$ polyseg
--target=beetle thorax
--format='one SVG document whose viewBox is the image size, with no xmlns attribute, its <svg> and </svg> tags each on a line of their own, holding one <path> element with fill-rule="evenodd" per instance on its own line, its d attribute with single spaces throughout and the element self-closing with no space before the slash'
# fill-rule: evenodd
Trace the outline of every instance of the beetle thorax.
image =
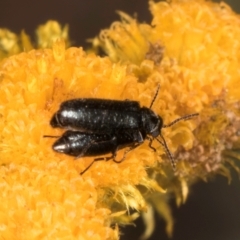
<svg viewBox="0 0 240 240">
<path fill-rule="evenodd" d="M 156 114 L 150 109 L 145 107 L 144 107 L 142 108 L 141 109 L 141 114 L 142 118 L 143 130 L 145 130 L 147 135 L 150 135 L 154 137 L 154 138 L 158 136 L 159 136 L 163 123 L 162 118 Z"/>
</svg>

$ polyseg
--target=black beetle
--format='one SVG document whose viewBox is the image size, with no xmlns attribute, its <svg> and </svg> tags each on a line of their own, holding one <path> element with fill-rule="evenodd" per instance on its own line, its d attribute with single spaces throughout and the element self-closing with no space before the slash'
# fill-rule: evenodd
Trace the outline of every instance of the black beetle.
<svg viewBox="0 0 240 240">
<path fill-rule="evenodd" d="M 103 158 L 95 158 L 93 162 L 80 174 L 82 174 L 87 171 L 94 162 L 94 161 L 107 160 L 113 159 L 114 162 L 119 163 L 124 160 L 127 153 L 128 152 L 139 145 L 135 140 L 137 132 L 134 133 L 131 129 L 130 131 L 121 133 L 121 131 L 117 132 L 114 134 L 101 134 L 89 133 L 77 131 L 68 130 L 57 140 L 56 140 L 52 147 L 55 151 L 69 155 L 74 156 L 78 158 L 85 156 L 97 156 L 107 154 L 111 152 L 112 156 Z M 117 151 L 123 148 L 127 146 L 131 148 L 125 152 L 121 160 L 116 160 Z M 46 135 L 43 137 L 55 137 Z"/>
<path fill-rule="evenodd" d="M 101 155 L 109 153 L 112 153 L 114 159 L 118 149 L 120 149 L 135 143 L 134 140 L 134 133 L 130 132 L 124 133 L 119 132 L 114 134 L 101 134 L 89 133 L 77 131 L 68 130 L 57 140 L 56 140 L 52 147 L 55 151 L 63 153 L 74 156 L 78 158 L 84 156 L 94 156 Z M 47 137 L 53 137 L 51 136 L 44 136 Z"/>
<path fill-rule="evenodd" d="M 144 107 L 141 108 L 138 102 L 134 101 L 129 101 L 127 100 L 123 101 L 99 99 L 75 99 L 66 101 L 61 104 L 60 108 L 53 116 L 50 122 L 52 127 L 68 128 L 82 131 L 86 132 L 99 133 L 114 133 L 116 130 L 127 131 L 130 129 L 135 129 L 139 131 L 156 137 L 160 134 L 160 130 L 162 127 L 162 118 L 154 113 L 151 109 Z"/>
<path fill-rule="evenodd" d="M 117 149 L 127 146 L 131 149 L 143 143 L 145 139 L 150 139 L 149 146 L 155 150 L 152 146 L 152 141 L 155 139 L 163 145 L 171 161 L 173 167 L 175 170 L 175 162 L 173 156 L 169 150 L 165 140 L 161 134 L 161 129 L 171 126 L 177 122 L 183 120 L 187 120 L 198 115 L 197 113 L 184 116 L 177 119 L 167 125 L 164 126 L 162 118 L 151 110 L 151 108 L 157 96 L 159 89 L 159 86 L 149 108 L 140 106 L 139 102 L 126 100 L 125 101 L 100 99 L 90 98 L 74 99 L 63 102 L 60 106 L 60 108 L 53 116 L 50 122 L 51 126 L 70 129 L 75 131 L 69 131 L 54 143 L 54 150 L 60 152 L 78 157 L 83 156 L 96 156 L 99 154 L 110 153 L 116 154 Z M 78 152 L 79 154 L 72 154 L 69 152 L 74 145 L 74 153 Z M 82 149 L 87 146 L 87 150 Z M 158 139 L 159 135 L 162 140 Z M 105 138 L 107 142 L 103 142 Z"/>
</svg>

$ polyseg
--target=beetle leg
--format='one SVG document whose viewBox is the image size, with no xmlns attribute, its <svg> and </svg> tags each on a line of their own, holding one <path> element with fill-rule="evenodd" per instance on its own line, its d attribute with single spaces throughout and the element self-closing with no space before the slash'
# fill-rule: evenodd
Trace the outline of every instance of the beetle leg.
<svg viewBox="0 0 240 240">
<path fill-rule="evenodd" d="M 117 161 L 116 159 L 116 155 L 117 149 L 116 150 L 113 154 L 113 160 L 115 163 L 119 163 L 123 162 L 126 157 L 127 153 L 128 153 L 140 145 L 142 144 L 140 143 L 136 144 L 133 144 L 129 149 L 125 151 L 123 156 L 121 160 Z"/>
<path fill-rule="evenodd" d="M 42 136 L 45 138 L 59 138 L 61 136 L 57 136 L 47 135 Z"/>
<path fill-rule="evenodd" d="M 152 143 L 154 139 L 149 137 L 146 138 L 149 140 L 149 146 L 155 153 L 156 151 L 156 150 L 152 145 Z"/>
<path fill-rule="evenodd" d="M 116 150 L 115 150 L 112 156 L 108 157 L 95 158 L 84 171 L 83 171 L 79 174 L 82 175 L 95 163 L 93 162 L 100 161 L 105 161 L 103 160 L 107 161 L 114 158 L 114 154 L 116 153 Z M 84 155 L 91 145 L 91 144 L 96 143 L 98 142 L 95 141 L 91 141 L 84 149 L 82 153 L 77 157 L 80 157 Z M 114 140 L 115 140 L 115 136 L 111 139 Z"/>
<path fill-rule="evenodd" d="M 81 175 L 82 175 L 92 166 L 95 161 L 94 159 L 91 163 L 92 164 L 87 165 L 89 166 L 85 168 L 80 174 Z"/>
<path fill-rule="evenodd" d="M 112 159 L 112 155 L 111 157 L 107 157 L 99 158 L 94 159 L 89 165 L 89 166 L 84 169 L 80 174 L 81 175 L 82 175 L 95 163 L 93 162 L 100 161 L 105 161 L 103 160 L 107 161 L 111 159 Z"/>
</svg>

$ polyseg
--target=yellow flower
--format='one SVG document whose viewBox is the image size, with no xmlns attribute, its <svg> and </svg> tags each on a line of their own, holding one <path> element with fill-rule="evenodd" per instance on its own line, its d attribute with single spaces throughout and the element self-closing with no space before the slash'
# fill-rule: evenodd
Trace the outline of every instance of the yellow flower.
<svg viewBox="0 0 240 240">
<path fill-rule="evenodd" d="M 25 34 L 23 30 L 20 38 L 14 33 L 8 30 L 9 29 L 2 29 L 4 28 L 0 29 L 0 59 L 2 59 L 11 55 L 17 54 L 18 53 L 22 50 L 20 45 L 19 42 L 24 42 L 24 38 L 26 43 L 28 39 L 26 34 Z M 31 48 L 30 45 L 29 48 Z"/>
<path fill-rule="evenodd" d="M 113 23 L 110 29 L 103 31 L 98 39 L 93 40 L 95 47 L 103 47 L 110 57 L 101 58 L 93 54 L 87 54 L 80 48 L 65 48 L 64 41 L 58 40 L 52 46 L 52 39 L 56 34 L 65 39 L 68 46 L 67 28 L 61 29 L 54 23 L 38 29 L 39 45 L 42 49 L 25 52 L 5 59 L 0 62 L 0 131 L 1 193 L 1 222 L 0 235 L 5 239 L 119 239 L 119 231 L 116 223 L 126 224 L 134 219 L 137 215 L 127 215 L 130 209 L 141 211 L 147 210 L 148 202 L 157 208 L 167 222 L 167 232 L 171 236 L 173 222 L 167 201 L 168 195 L 174 193 L 178 204 L 185 202 L 188 192 L 188 187 L 198 179 L 207 177 L 214 173 L 220 173 L 230 177 L 226 162 L 238 169 L 235 161 L 228 158 L 239 159 L 239 155 L 232 150 L 239 148 L 239 138 L 236 133 L 239 129 L 239 58 L 239 17 L 225 4 L 215 4 L 203 1 L 174 1 L 170 2 L 149 3 L 153 17 L 152 25 L 140 24 L 134 19 L 121 12 L 122 22 Z M 79 174 L 92 162 L 94 158 L 75 158 L 54 152 L 51 147 L 55 140 L 51 138 L 43 138 L 44 135 L 59 136 L 65 131 L 51 128 L 49 121 L 58 108 L 60 103 L 68 99 L 93 97 L 97 98 L 139 101 L 142 106 L 149 107 L 159 85 L 161 89 L 152 107 L 153 111 L 160 115 L 166 125 L 177 118 L 192 113 L 200 113 L 199 117 L 188 121 L 181 121 L 171 127 L 162 129 L 162 133 L 177 162 L 177 170 L 174 172 L 162 146 L 158 142 L 154 143 L 155 152 L 150 148 L 147 140 L 141 145 L 128 153 L 125 160 L 120 164 L 98 161 L 83 175 Z M 119 160 L 124 153 L 124 149 L 116 153 Z M 9 40 L 4 46 L 13 46 Z"/>
<path fill-rule="evenodd" d="M 8 30 L 9 29 L 0 28 L 0 60 L 6 57 L 23 52 L 27 52 L 33 49 L 33 45 L 31 41 L 30 36 L 27 35 L 23 29 L 19 35 L 18 35 Z M 38 48 L 47 48 L 51 47 L 54 42 L 58 39 L 64 39 L 66 46 L 70 46 L 68 34 L 68 24 L 63 27 L 57 22 L 51 20 L 42 25 L 40 25 L 36 31 L 37 39 L 37 43 L 33 44 Z"/>
<path fill-rule="evenodd" d="M 179 116 L 189 113 L 196 112 L 200 113 L 198 127 L 195 131 L 195 139 L 192 157 L 187 157 L 189 161 L 195 161 L 191 164 L 197 165 L 192 171 L 201 166 L 204 170 L 215 171 L 221 167 L 224 160 L 221 156 L 223 149 L 232 148 L 238 138 L 235 134 L 237 128 L 239 111 L 237 105 L 240 97 L 239 72 L 239 53 L 240 22 L 239 17 L 224 3 L 218 4 L 202 0 L 194 1 L 175 0 L 170 3 L 166 2 L 155 3 L 150 0 L 150 9 L 153 15 L 152 25 L 138 24 L 136 20 L 120 12 L 123 21 L 115 23 L 108 29 L 102 31 L 98 39 L 93 41 L 95 47 L 101 47 L 107 52 L 113 61 L 126 61 L 137 64 L 130 69 L 139 77 L 141 82 L 148 82 L 149 76 L 146 70 L 151 64 L 158 65 L 161 60 L 160 66 L 156 66 L 155 71 L 163 76 L 159 82 L 161 87 L 160 94 L 161 101 L 165 101 L 164 106 L 171 115 L 175 114 Z M 161 114 L 166 123 L 166 114 L 161 110 Z M 182 149 L 178 158 L 185 158 Z M 212 151 L 210 147 L 215 148 L 215 156 Z M 186 149 L 191 149 L 191 143 Z M 162 105 L 155 105 L 162 109 Z M 196 164 L 197 159 L 202 162 Z M 195 174 L 199 175 L 199 168 Z M 185 165 L 187 161 L 180 162 Z M 153 62 L 147 62 L 146 58 Z M 152 74 L 153 70 L 147 71 Z M 176 147 L 180 145 L 178 141 Z M 160 60 L 156 61 L 157 56 Z M 203 177 L 204 171 L 200 176 Z"/>
<path fill-rule="evenodd" d="M 110 227 L 110 211 L 102 204 L 98 204 L 99 199 L 97 187 L 100 183 L 93 181 L 91 177 L 81 178 L 78 172 L 85 167 L 89 161 L 75 161 L 70 157 L 56 155 L 51 149 L 52 140 L 43 138 L 43 134 L 60 134 L 60 130 L 54 131 L 48 124 L 53 111 L 64 96 L 66 98 L 76 95 L 83 86 L 85 94 L 89 91 L 91 79 L 100 78 L 98 71 L 94 71 L 94 67 L 99 70 L 105 67 L 109 69 L 111 63 L 107 60 L 102 61 L 96 56 L 86 56 L 82 49 L 72 48 L 65 50 L 64 42 L 57 42 L 53 49 L 37 50 L 13 56 L 1 62 L 1 99 L 0 110 L 1 140 L 0 144 L 1 154 L 1 199 L 2 203 L 1 216 L 1 236 L 6 239 L 42 239 L 47 238 L 56 239 L 60 238 L 73 239 L 117 239 L 117 229 L 113 230 Z M 76 83 L 82 81 L 82 85 Z M 107 75 L 112 73 L 108 71 Z"/>
<path fill-rule="evenodd" d="M 68 25 L 65 25 L 63 28 L 58 22 L 51 20 L 42 25 L 40 25 L 37 30 L 36 32 L 37 38 L 37 44 L 38 48 L 47 48 L 51 47 L 54 42 L 59 39 L 64 39 L 65 43 L 67 47 L 71 44 L 69 42 L 68 29 Z"/>
<path fill-rule="evenodd" d="M 201 0 L 196 1 L 186 0 L 174 0 L 170 2 L 162 2 L 156 3 L 150 0 L 150 9 L 153 15 L 152 25 L 138 24 L 136 20 L 120 12 L 122 22 L 113 23 L 110 28 L 102 31 L 98 39 L 94 39 L 93 43 L 95 48 L 102 47 L 114 62 L 121 61 L 137 64 L 130 69 L 139 77 L 139 80 L 147 84 L 152 77 L 160 74 L 161 78 L 157 80 L 160 84 L 160 102 L 154 104 L 165 122 L 168 122 L 176 117 L 190 113 L 198 112 L 200 115 L 197 120 L 197 127 L 194 131 L 194 125 L 185 127 L 179 124 L 174 126 L 165 136 L 170 140 L 170 149 L 175 152 L 175 157 L 178 161 L 177 170 L 173 176 L 167 172 L 167 176 L 159 171 L 153 178 L 157 180 L 159 184 L 170 192 L 175 192 L 177 204 L 185 201 L 188 193 L 188 186 L 195 182 L 199 177 L 205 179 L 213 173 L 219 173 L 231 179 L 229 166 L 234 167 L 239 173 L 239 168 L 236 161 L 240 159 L 239 150 L 239 142 L 240 114 L 239 110 L 240 88 L 239 82 L 240 76 L 239 68 L 240 36 L 240 19 L 225 3 L 218 4 Z M 153 195 L 149 197 L 152 203 L 168 222 L 167 231 L 170 236 L 172 230 L 172 220 L 169 216 L 168 210 L 164 211 L 164 201 L 158 196 Z M 150 59 L 156 67 L 147 74 L 144 67 L 152 64 L 143 59 Z M 195 137 L 191 137 L 193 132 Z"/>
</svg>

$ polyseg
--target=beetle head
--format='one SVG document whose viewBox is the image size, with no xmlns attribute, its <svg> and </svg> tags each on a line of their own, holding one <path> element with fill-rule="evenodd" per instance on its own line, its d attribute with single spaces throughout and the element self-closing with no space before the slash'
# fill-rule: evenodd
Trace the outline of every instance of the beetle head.
<svg viewBox="0 0 240 240">
<path fill-rule="evenodd" d="M 142 109 L 142 119 L 143 127 L 146 132 L 146 134 L 148 134 L 155 138 L 160 135 L 161 129 L 163 125 L 163 121 L 161 117 L 154 113 L 151 109 L 144 107 Z"/>
</svg>

